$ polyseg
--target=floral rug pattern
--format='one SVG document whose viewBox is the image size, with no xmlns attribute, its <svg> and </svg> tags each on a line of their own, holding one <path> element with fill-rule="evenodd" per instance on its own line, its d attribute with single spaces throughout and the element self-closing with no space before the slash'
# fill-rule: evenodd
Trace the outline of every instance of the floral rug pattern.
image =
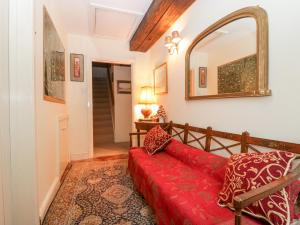
<svg viewBox="0 0 300 225">
<path fill-rule="evenodd" d="M 73 164 L 54 200 L 50 207 L 44 220 L 43 225 L 155 225 L 155 220 L 151 210 L 140 195 L 134 188 L 132 180 L 130 176 L 127 172 L 127 160 L 120 160 L 98 161 L 78 162 Z"/>
</svg>

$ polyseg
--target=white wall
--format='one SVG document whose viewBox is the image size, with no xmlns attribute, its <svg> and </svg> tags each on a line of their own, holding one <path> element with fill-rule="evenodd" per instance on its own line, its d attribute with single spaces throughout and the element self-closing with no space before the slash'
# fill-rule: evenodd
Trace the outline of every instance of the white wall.
<svg viewBox="0 0 300 225">
<path fill-rule="evenodd" d="M 67 42 L 67 37 L 59 17 L 57 13 L 59 5 L 59 0 L 39 0 L 35 2 L 35 28 L 36 32 L 35 53 L 35 71 L 36 75 L 35 80 L 36 102 L 36 138 L 38 173 L 38 193 L 39 213 L 42 218 L 45 214 L 47 209 L 52 200 L 59 185 L 60 174 L 59 169 L 60 164 L 59 155 L 59 129 L 58 125 L 60 117 L 68 115 L 67 107 L 69 104 L 68 100 L 65 104 L 54 103 L 43 100 L 43 5 L 45 5 L 54 24 L 65 49 L 66 75 L 66 96 L 68 96 L 67 86 L 69 81 L 69 56 L 67 52 L 68 47 Z"/>
<path fill-rule="evenodd" d="M 167 60 L 169 71 L 169 91 L 168 95 L 159 96 L 160 103 L 164 105 L 168 114 L 168 118 L 179 123 L 183 123 L 188 122 L 193 125 L 202 127 L 211 126 L 215 129 L 239 133 L 247 129 L 254 136 L 270 138 L 300 143 L 299 129 L 300 123 L 300 97 L 299 93 L 300 73 L 299 61 L 300 43 L 300 33 L 298 27 L 300 2 L 296 0 L 287 1 L 255 0 L 237 1 L 233 0 L 221 1 L 215 0 L 204 0 L 196 2 L 185 12 L 168 32 L 151 48 L 145 57 L 149 57 L 149 63 L 146 67 L 149 72 L 156 66 Z M 234 11 L 247 6 L 254 6 L 259 5 L 267 11 L 269 18 L 269 85 L 273 92 L 272 97 L 223 99 L 207 100 L 185 101 L 185 86 L 184 82 L 185 78 L 185 53 L 189 45 L 197 35 L 209 26 L 221 18 Z M 183 39 L 180 44 L 179 55 L 168 56 L 167 50 L 163 45 L 163 40 L 166 34 L 170 34 L 174 29 L 179 30 Z M 145 68 L 141 68 L 140 73 L 145 73 Z M 134 91 L 140 89 L 136 83 Z M 151 80 L 151 74 L 147 77 Z M 136 76 L 139 74 L 138 69 Z"/>
<path fill-rule="evenodd" d="M 93 131 L 92 120 L 93 122 L 92 113 L 92 61 L 117 63 L 130 64 L 135 65 L 135 54 L 129 51 L 128 42 L 113 40 L 96 38 L 85 36 L 73 35 L 69 35 L 68 38 L 69 52 L 84 54 L 85 65 L 84 72 L 85 77 L 83 82 L 70 82 L 69 96 L 67 100 L 69 102 L 70 126 L 70 140 L 71 158 L 74 160 L 92 157 L 93 151 Z"/>
<path fill-rule="evenodd" d="M 199 67 L 208 67 L 208 63 L 210 58 L 210 54 L 205 52 L 196 51 L 192 51 L 191 54 L 190 59 L 190 69 L 192 74 L 190 74 L 191 78 L 192 80 L 193 78 L 193 82 L 191 82 L 191 90 L 193 90 L 194 91 L 190 92 L 192 96 L 206 95 L 208 94 L 209 86 L 208 84 L 207 87 L 208 88 L 200 88 L 199 85 Z M 211 75 L 208 75 L 208 79 L 209 81 L 209 76 Z"/>
<path fill-rule="evenodd" d="M 10 188 L 10 140 L 9 132 L 10 128 L 9 121 L 10 117 L 9 116 L 9 65 L 8 60 L 9 54 L 9 50 L 8 46 L 9 40 L 8 26 L 9 22 L 9 4 L 8 0 L 0 1 L 0 47 L 1 51 L 0 58 L 0 104 L 1 105 L 0 122 L 1 126 L 0 127 L 0 225 L 9 224 L 10 220 L 10 206 L 9 202 L 10 202 L 9 192 Z"/>
<path fill-rule="evenodd" d="M 115 142 L 129 142 L 129 132 L 131 132 L 132 124 L 132 98 L 131 94 L 119 94 L 117 91 L 117 84 L 118 80 L 126 80 L 131 81 L 131 67 L 127 66 L 115 66 L 117 65 L 113 66 L 114 74 L 114 93 L 115 111 L 115 115 L 114 117 L 115 121 L 115 125 L 114 138 Z"/>
<path fill-rule="evenodd" d="M 139 119 L 144 117 L 141 112 L 141 106 L 139 105 L 138 104 L 141 91 L 141 87 L 146 86 L 152 83 L 153 81 L 153 70 L 154 69 L 149 66 L 150 60 L 149 54 L 140 53 L 136 53 L 136 56 L 135 63 L 132 68 L 132 74 L 131 79 L 132 89 L 133 117 L 133 121 L 137 121 Z M 134 123 L 133 125 L 133 129 L 135 129 Z M 157 64 L 160 65 L 162 64 Z"/>
</svg>

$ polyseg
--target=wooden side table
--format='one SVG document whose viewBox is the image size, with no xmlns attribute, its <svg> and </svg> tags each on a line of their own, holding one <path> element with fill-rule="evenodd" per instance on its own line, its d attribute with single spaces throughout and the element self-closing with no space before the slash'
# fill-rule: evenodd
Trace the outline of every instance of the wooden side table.
<svg viewBox="0 0 300 225">
<path fill-rule="evenodd" d="M 139 122 L 135 122 L 135 126 L 138 133 L 142 130 L 145 131 L 149 131 L 149 130 L 157 125 L 159 125 L 164 129 L 168 127 L 169 123 L 163 123 L 147 121 L 137 121 Z M 138 135 L 137 143 L 138 141 L 138 146 L 140 146 L 140 138 Z"/>
</svg>

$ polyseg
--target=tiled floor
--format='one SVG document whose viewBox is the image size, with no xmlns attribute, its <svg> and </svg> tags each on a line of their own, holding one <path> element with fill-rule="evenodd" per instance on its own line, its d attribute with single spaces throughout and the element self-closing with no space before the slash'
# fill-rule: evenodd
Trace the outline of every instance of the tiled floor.
<svg viewBox="0 0 300 225">
<path fill-rule="evenodd" d="M 129 147 L 129 143 L 127 142 L 123 142 L 121 143 L 108 143 L 102 144 L 96 147 L 94 147 L 94 158 L 105 156 L 110 156 L 124 154 L 128 154 Z"/>
</svg>

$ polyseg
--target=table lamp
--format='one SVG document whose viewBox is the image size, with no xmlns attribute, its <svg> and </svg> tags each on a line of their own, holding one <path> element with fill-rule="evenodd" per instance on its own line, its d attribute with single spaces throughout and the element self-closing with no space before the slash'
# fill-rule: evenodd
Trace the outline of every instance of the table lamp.
<svg viewBox="0 0 300 225">
<path fill-rule="evenodd" d="M 150 121 L 149 117 L 152 113 L 151 105 L 156 103 L 156 101 L 153 89 L 151 86 L 145 86 L 141 88 L 141 91 L 139 103 L 140 104 L 145 106 L 141 108 L 141 112 L 146 120 L 149 119 Z"/>
</svg>

